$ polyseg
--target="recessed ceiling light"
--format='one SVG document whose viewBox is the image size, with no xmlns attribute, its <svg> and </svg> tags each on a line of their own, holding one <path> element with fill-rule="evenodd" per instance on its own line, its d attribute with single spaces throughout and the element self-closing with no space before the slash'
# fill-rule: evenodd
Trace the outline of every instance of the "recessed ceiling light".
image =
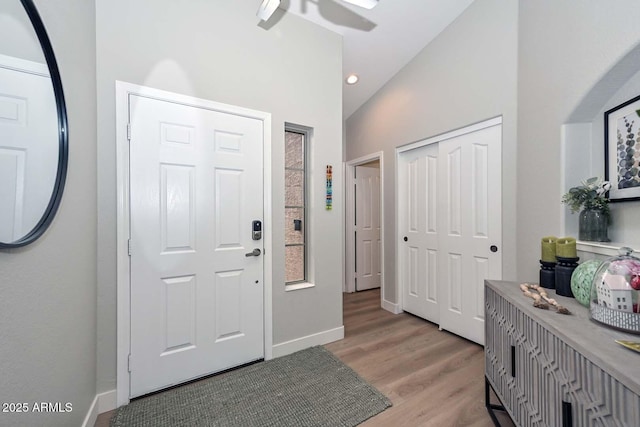
<svg viewBox="0 0 640 427">
<path fill-rule="evenodd" d="M 350 74 L 346 79 L 346 83 L 350 85 L 352 85 L 356 84 L 359 80 L 359 76 L 355 74 Z"/>
</svg>

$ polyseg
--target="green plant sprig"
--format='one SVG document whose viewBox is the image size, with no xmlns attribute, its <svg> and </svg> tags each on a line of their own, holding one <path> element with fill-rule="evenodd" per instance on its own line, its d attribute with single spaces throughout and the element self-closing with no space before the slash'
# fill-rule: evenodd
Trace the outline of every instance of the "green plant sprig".
<svg viewBox="0 0 640 427">
<path fill-rule="evenodd" d="M 572 213 L 576 213 L 583 209 L 600 210 L 605 216 L 610 217 L 609 199 L 607 197 L 607 193 L 611 187 L 610 183 L 597 177 L 592 177 L 582 182 L 581 186 L 572 187 L 568 192 L 564 194 L 561 201 L 569 206 Z"/>
</svg>

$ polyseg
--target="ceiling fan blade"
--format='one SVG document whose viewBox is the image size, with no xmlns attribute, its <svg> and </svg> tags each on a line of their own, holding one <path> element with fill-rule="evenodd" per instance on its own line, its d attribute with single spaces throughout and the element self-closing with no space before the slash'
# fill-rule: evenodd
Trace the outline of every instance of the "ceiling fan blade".
<svg viewBox="0 0 640 427">
<path fill-rule="evenodd" d="M 342 0 L 347 3 L 348 3 L 367 9 L 371 9 L 377 5 L 378 4 L 378 0 Z"/>
<path fill-rule="evenodd" d="M 263 0 L 256 14 L 262 21 L 266 21 L 272 16 L 275 11 L 279 6 L 281 1 L 279 0 Z"/>
</svg>

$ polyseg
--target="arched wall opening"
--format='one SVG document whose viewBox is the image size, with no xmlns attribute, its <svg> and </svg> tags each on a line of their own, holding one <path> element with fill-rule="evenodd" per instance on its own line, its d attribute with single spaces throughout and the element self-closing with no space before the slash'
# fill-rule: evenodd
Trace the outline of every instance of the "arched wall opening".
<svg viewBox="0 0 640 427">
<path fill-rule="evenodd" d="M 569 116 L 562 128 L 562 161 L 563 169 L 562 176 L 563 194 L 572 187 L 580 184 L 582 180 L 594 176 L 605 177 L 604 113 L 628 100 L 640 95 L 640 44 L 638 44 L 614 65 L 587 93 Z M 609 230 L 610 246 L 629 246 L 640 251 L 640 222 L 637 217 L 640 212 L 640 201 L 629 201 L 611 204 L 612 220 Z M 578 236 L 578 214 L 572 214 L 567 207 L 563 212 L 564 234 Z"/>
</svg>

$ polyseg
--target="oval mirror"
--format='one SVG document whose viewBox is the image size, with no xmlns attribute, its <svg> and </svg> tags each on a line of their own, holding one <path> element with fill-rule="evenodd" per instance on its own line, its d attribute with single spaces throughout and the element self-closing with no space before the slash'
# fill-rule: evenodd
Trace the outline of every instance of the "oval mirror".
<svg viewBox="0 0 640 427">
<path fill-rule="evenodd" d="M 68 149 L 66 112 L 60 76 L 52 48 L 44 27 L 32 0 L 1 0 L 0 5 L 0 248 L 20 247 L 32 242 L 42 235 L 54 217 L 61 199 L 66 176 Z"/>
</svg>

